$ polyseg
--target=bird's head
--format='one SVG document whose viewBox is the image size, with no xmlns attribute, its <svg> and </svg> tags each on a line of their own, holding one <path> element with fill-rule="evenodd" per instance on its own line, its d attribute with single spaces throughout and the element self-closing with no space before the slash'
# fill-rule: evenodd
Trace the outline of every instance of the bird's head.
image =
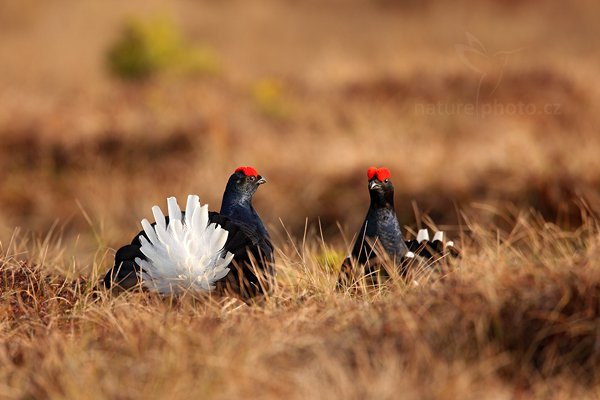
<svg viewBox="0 0 600 400">
<path fill-rule="evenodd" d="M 393 204 L 394 187 L 391 181 L 391 175 L 390 170 L 384 167 L 378 168 L 374 167 L 370 167 L 367 172 L 368 180 L 368 187 L 372 201 L 379 205 L 384 205 L 387 203 Z"/>
<path fill-rule="evenodd" d="M 227 185 L 227 189 L 241 197 L 250 200 L 259 186 L 267 182 L 253 167 L 243 166 L 236 169 L 230 177 Z"/>
</svg>

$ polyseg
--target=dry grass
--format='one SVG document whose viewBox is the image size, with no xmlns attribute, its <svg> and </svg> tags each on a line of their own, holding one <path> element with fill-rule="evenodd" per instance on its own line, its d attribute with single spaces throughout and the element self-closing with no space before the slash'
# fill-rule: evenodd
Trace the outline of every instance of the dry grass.
<svg viewBox="0 0 600 400">
<path fill-rule="evenodd" d="M 39 265 L 16 260 L 10 254 L 26 251 L 16 242 L 2 258 L 1 297 L 0 395 L 5 398 L 383 398 L 505 398 L 524 397 L 595 398 L 599 395 L 600 337 L 600 270 L 597 265 L 600 249 L 600 234 L 596 223 L 590 219 L 576 232 L 564 231 L 534 215 L 523 213 L 513 218 L 512 232 L 490 231 L 489 227 L 469 226 L 472 233 L 462 258 L 428 274 L 420 274 L 410 282 L 392 281 L 378 289 L 365 289 L 354 294 L 335 292 L 336 272 L 315 260 L 322 259 L 323 244 L 313 239 L 280 247 L 278 288 L 269 297 L 249 306 L 229 298 L 197 298 L 163 299 L 149 294 L 132 294 L 113 298 L 94 288 L 94 278 L 59 278 L 50 253 L 46 253 L 47 264 Z"/>
<path fill-rule="evenodd" d="M 460 0 L 455 2 L 398 0 L 263 1 L 260 8 L 245 1 L 163 1 L 48 2 L 0 0 L 0 398 L 342 398 L 600 398 L 598 370 L 600 354 L 599 184 L 600 30 L 598 1 Z M 279 285 L 271 297 L 251 305 L 215 298 L 165 300 L 140 293 L 112 298 L 95 288 L 98 279 L 111 264 L 115 248 L 129 241 L 150 209 L 170 195 L 196 193 L 216 210 L 227 178 L 235 166 L 253 164 L 269 181 L 256 195 L 256 206 L 275 238 Z M 334 292 L 336 269 L 368 207 L 365 172 L 369 165 L 388 166 L 392 171 L 400 220 L 409 229 L 432 225 L 449 231 L 464 250 L 462 258 L 436 270 L 421 269 L 408 283 L 395 279 L 377 290 L 360 289 L 354 294 Z M 206 46 L 219 60 L 219 73 L 209 76 L 160 75 L 146 81 L 126 84 L 106 73 L 106 53 L 129 17 L 153 19 L 156 15 L 174 19 L 188 44 Z M 521 103 L 536 110 L 509 112 Z"/>
</svg>

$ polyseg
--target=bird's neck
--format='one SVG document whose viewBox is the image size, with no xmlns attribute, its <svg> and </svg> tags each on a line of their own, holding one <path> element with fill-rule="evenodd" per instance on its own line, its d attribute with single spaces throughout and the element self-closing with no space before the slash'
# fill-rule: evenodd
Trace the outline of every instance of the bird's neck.
<svg viewBox="0 0 600 400">
<path fill-rule="evenodd" d="M 388 226 L 391 225 L 399 225 L 395 211 L 393 193 L 387 193 L 384 195 L 372 196 L 369 210 L 367 218 L 374 227 L 371 229 L 377 229 L 376 226 L 383 224 Z"/>
<path fill-rule="evenodd" d="M 374 210 L 378 210 L 385 209 L 393 211 L 395 210 L 394 205 L 394 196 L 393 192 L 389 192 L 384 194 L 376 193 L 371 193 L 371 199 L 370 208 Z"/>
<path fill-rule="evenodd" d="M 243 219 L 241 218 L 235 218 L 238 217 L 249 217 L 255 212 L 252 205 L 251 199 L 245 196 L 243 196 L 237 193 L 233 193 L 226 191 L 224 195 L 222 200 L 221 209 L 220 213 L 226 216 L 231 217 L 237 219 Z"/>
<path fill-rule="evenodd" d="M 253 226 L 266 236 L 268 236 L 266 228 L 252 204 L 252 200 L 246 196 L 242 196 L 237 193 L 233 193 L 226 191 L 222 201 L 220 213 L 221 214 L 239 222 Z"/>
</svg>

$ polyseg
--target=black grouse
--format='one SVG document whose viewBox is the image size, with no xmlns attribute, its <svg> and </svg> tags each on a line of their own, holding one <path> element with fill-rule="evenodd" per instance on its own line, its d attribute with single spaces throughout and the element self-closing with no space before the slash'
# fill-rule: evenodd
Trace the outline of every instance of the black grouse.
<svg viewBox="0 0 600 400">
<path fill-rule="evenodd" d="M 399 266 L 402 274 L 406 273 L 406 266 L 410 260 L 415 258 L 415 253 L 418 257 L 430 258 L 442 255 L 453 247 L 453 242 L 443 243 L 444 236 L 443 232 L 437 232 L 430 243 L 427 229 L 420 230 L 416 239 L 408 241 L 404 239 L 394 206 L 394 190 L 389 169 L 383 168 L 370 167 L 367 173 L 370 198 L 370 205 L 365 219 L 358 233 L 350 256 L 345 259 L 341 267 L 338 283 L 338 287 L 345 287 L 355 282 L 359 274 L 371 275 L 372 276 L 385 271 L 379 269 L 386 261 L 390 261 L 395 265 Z M 362 271 L 355 271 L 357 265 Z"/>
<path fill-rule="evenodd" d="M 197 196 L 188 196 L 188 207 L 185 212 L 180 211 L 174 198 L 169 198 L 169 216 L 165 217 L 157 206 L 153 209 L 156 221 L 152 224 L 142 220 L 143 229 L 129 244 L 122 247 L 116 252 L 114 265 L 107 273 L 104 279 L 104 287 L 125 290 L 140 287 L 164 293 L 170 293 L 183 286 L 209 290 L 216 288 L 224 292 L 247 298 L 269 291 L 275 273 L 273 247 L 269 234 L 252 204 L 253 197 L 258 187 L 267 181 L 252 167 L 240 167 L 229 177 L 223 197 L 220 213 L 208 211 L 206 206 L 200 207 Z"/>
</svg>

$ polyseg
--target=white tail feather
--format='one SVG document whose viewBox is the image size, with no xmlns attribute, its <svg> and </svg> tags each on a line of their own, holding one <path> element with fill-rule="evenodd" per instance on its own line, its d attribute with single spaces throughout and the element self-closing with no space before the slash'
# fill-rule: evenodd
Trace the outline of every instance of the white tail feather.
<svg viewBox="0 0 600 400">
<path fill-rule="evenodd" d="M 226 276 L 229 271 L 227 267 L 233 259 L 233 254 L 224 251 L 223 247 L 227 241 L 228 231 L 215 224 L 209 224 L 208 205 L 201 206 L 198 196 L 189 195 L 187 200 L 185 218 L 183 215 L 175 198 L 171 197 L 167 199 L 169 218 L 168 226 L 161 208 L 155 205 L 152 209 L 156 224 L 153 228 L 146 218 L 141 223 L 144 231 L 148 238 L 140 235 L 141 251 L 147 259 L 136 258 L 135 262 L 143 269 L 143 284 L 147 289 L 164 294 L 177 293 L 186 290 L 193 290 L 208 291 L 214 288 L 215 282 Z"/>
<path fill-rule="evenodd" d="M 417 237 L 417 241 L 418 243 L 422 243 L 424 241 L 429 241 L 429 234 L 427 229 L 422 229 L 418 231 Z"/>
</svg>

